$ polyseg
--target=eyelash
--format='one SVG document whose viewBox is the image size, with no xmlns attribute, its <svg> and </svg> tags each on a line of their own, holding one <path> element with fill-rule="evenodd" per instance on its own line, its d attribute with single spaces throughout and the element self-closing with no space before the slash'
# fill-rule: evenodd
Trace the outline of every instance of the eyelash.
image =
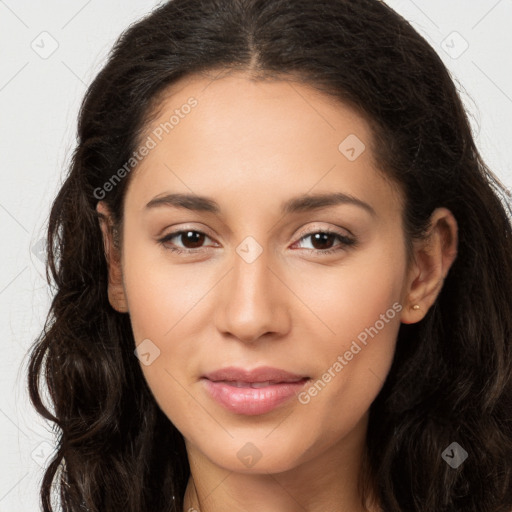
<svg viewBox="0 0 512 512">
<path fill-rule="evenodd" d="M 321 249 L 303 249 L 309 252 L 320 256 L 334 253 L 350 247 L 354 247 L 357 243 L 356 239 L 348 237 L 337 232 L 327 229 L 312 231 L 301 236 L 299 242 L 306 238 L 310 237 L 316 234 L 322 234 L 333 235 L 342 243 L 333 249 L 319 250 Z M 197 254 L 203 251 L 204 248 L 190 249 L 183 249 L 175 247 L 169 247 L 166 243 L 177 236 L 191 232 L 200 234 L 210 238 L 206 233 L 198 230 L 187 229 L 185 230 L 181 230 L 171 233 L 160 239 L 158 241 L 165 249 L 177 254 Z"/>
</svg>

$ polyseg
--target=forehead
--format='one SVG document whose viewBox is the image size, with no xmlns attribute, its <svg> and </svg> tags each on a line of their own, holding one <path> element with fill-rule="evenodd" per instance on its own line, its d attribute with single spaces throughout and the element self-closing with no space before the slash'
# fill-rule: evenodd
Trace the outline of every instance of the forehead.
<svg viewBox="0 0 512 512">
<path fill-rule="evenodd" d="M 305 84 L 289 79 L 255 80 L 248 73 L 234 72 L 215 77 L 211 72 L 207 75 L 192 75 L 181 79 L 168 88 L 159 98 L 146 131 L 150 133 L 159 127 L 163 128 L 164 136 L 172 133 L 173 137 L 166 137 L 169 144 L 181 142 L 180 135 L 188 135 L 187 125 L 193 124 L 194 136 L 203 139 L 215 139 L 215 144 L 224 143 L 234 151 L 250 144 L 264 144 L 266 149 L 287 142 L 298 141 L 291 145 L 295 154 L 300 154 L 302 148 L 306 151 L 313 145 L 317 150 L 319 143 L 338 150 L 339 139 L 344 133 L 356 135 L 369 146 L 371 142 L 371 131 L 362 116 L 348 105 Z M 304 147 L 301 143 L 311 141 Z M 189 108 L 191 101 L 195 106 Z M 236 138 L 232 135 L 236 129 Z M 288 144 L 283 150 L 289 149 Z"/>
<path fill-rule="evenodd" d="M 372 152 L 372 133 L 364 118 L 350 107 L 306 85 L 288 80 L 256 81 L 246 74 L 232 73 L 222 77 L 194 75 L 181 79 L 164 92 L 145 129 L 141 142 L 152 140 L 152 148 L 138 165 L 131 178 L 130 190 L 141 200 L 175 190 L 182 192 L 216 196 L 235 190 L 240 193 L 239 199 L 258 196 L 260 202 L 271 202 L 273 197 L 280 205 L 283 198 L 308 192 L 330 192 L 339 190 L 352 195 L 380 196 L 381 202 L 392 199 L 394 205 L 397 201 L 396 193 L 377 171 Z"/>
</svg>

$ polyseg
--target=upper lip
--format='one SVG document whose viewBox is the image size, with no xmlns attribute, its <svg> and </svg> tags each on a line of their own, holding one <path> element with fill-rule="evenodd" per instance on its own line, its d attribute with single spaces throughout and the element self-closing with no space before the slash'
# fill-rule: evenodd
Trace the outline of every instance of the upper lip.
<svg viewBox="0 0 512 512">
<path fill-rule="evenodd" d="M 257 382 L 255 383 L 271 381 L 276 382 L 291 382 L 300 380 L 306 378 L 306 376 L 291 373 L 281 369 L 266 366 L 258 367 L 250 370 L 229 366 L 203 375 L 203 377 L 211 381 L 232 381 L 252 383 Z"/>
</svg>

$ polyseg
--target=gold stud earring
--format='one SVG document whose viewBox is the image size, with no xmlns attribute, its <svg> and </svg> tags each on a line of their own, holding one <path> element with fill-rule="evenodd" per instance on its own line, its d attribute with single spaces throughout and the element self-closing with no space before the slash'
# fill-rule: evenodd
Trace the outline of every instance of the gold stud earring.
<svg viewBox="0 0 512 512">
<path fill-rule="evenodd" d="M 420 306 L 416 304 L 412 306 L 412 309 L 415 310 L 419 310 L 420 308 Z"/>
</svg>

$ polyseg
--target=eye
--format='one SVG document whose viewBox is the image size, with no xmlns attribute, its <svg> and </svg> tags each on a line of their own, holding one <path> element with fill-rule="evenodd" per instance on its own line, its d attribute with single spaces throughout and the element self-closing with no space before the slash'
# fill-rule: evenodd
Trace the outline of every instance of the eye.
<svg viewBox="0 0 512 512">
<path fill-rule="evenodd" d="M 300 243 L 304 240 L 311 238 L 314 247 L 311 249 L 305 248 L 305 250 L 320 256 L 337 252 L 356 245 L 357 241 L 353 238 L 331 230 L 316 230 L 303 235 L 295 245 Z M 207 248 L 203 246 L 205 239 L 212 239 L 202 231 L 191 230 L 181 230 L 173 232 L 158 240 L 159 243 L 166 249 L 178 254 L 190 254 L 202 252 Z M 174 239 L 181 240 L 183 247 L 178 246 L 174 243 L 168 244 Z M 332 247 L 332 243 L 338 240 L 339 244 Z"/>
<path fill-rule="evenodd" d="M 355 239 L 334 231 L 328 229 L 326 230 L 319 230 L 308 233 L 301 237 L 298 243 L 309 238 L 310 238 L 314 247 L 311 249 L 306 248 L 307 251 L 321 256 L 325 254 L 329 254 L 343 250 L 344 250 L 348 247 L 355 246 L 357 242 Z M 340 243 L 332 249 L 332 243 L 337 239 Z M 320 246 L 320 248 L 314 246 Z"/>
<path fill-rule="evenodd" d="M 197 253 L 204 249 L 201 245 L 204 241 L 205 238 L 210 238 L 203 232 L 196 230 L 181 230 L 169 234 L 157 241 L 166 249 L 178 254 L 185 253 Z M 169 246 L 168 243 L 175 238 L 182 241 L 186 247 L 183 248 L 177 247 L 173 244 Z M 193 247 L 187 247 L 187 245 L 191 245 Z"/>
</svg>

